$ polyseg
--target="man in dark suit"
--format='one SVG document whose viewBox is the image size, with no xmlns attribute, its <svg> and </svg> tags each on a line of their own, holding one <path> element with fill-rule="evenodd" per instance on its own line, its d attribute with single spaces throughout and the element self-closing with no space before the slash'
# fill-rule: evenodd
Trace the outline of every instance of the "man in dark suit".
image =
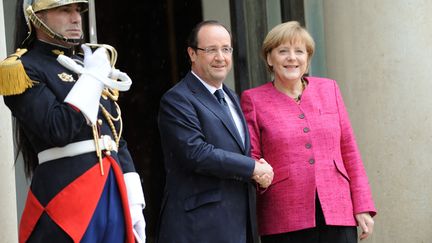
<svg viewBox="0 0 432 243">
<path fill-rule="evenodd" d="M 165 193 L 161 212 L 157 243 L 241 243 L 258 242 L 256 227 L 255 196 L 256 190 L 255 181 L 262 187 L 268 187 L 273 177 L 273 169 L 264 160 L 256 161 L 250 157 L 250 144 L 248 130 L 235 93 L 222 83 L 232 67 L 232 57 L 231 36 L 227 29 L 216 21 L 204 21 L 197 25 L 190 35 L 187 50 L 191 61 L 192 69 L 182 80 L 162 97 L 159 114 L 159 126 L 165 159 L 166 179 Z"/>
</svg>

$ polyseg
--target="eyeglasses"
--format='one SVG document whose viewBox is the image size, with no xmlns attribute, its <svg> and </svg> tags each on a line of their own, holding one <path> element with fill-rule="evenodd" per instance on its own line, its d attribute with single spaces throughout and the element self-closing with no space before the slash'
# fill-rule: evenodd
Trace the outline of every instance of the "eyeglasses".
<svg viewBox="0 0 432 243">
<path fill-rule="evenodd" d="M 223 53 L 221 54 L 227 55 L 232 54 L 233 50 L 233 48 L 231 47 L 223 47 L 219 49 L 220 48 L 214 47 L 210 47 L 202 48 L 196 47 L 195 49 L 203 51 L 207 54 L 212 55 L 216 55 L 219 51 L 219 50 Z"/>
</svg>

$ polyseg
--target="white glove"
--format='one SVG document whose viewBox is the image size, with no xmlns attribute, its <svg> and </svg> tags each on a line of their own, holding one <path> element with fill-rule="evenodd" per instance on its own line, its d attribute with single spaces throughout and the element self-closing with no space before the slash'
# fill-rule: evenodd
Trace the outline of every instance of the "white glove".
<svg viewBox="0 0 432 243">
<path fill-rule="evenodd" d="M 97 116 L 99 108 L 99 102 L 104 86 L 103 82 L 101 80 L 107 79 L 111 71 L 111 68 L 107 53 L 105 48 L 98 48 L 93 54 L 89 47 L 85 45 L 81 45 L 84 52 L 84 69 L 80 71 L 82 74 L 66 97 L 64 102 L 71 104 L 78 108 L 85 116 L 88 120 L 90 124 L 96 124 Z"/>
<path fill-rule="evenodd" d="M 110 78 L 105 78 L 100 76 L 94 75 L 98 80 L 102 82 L 105 86 L 112 89 L 121 91 L 125 91 L 129 90 L 131 85 L 132 85 L 132 81 L 129 76 L 125 73 L 117 69 L 112 68 L 108 77 Z M 75 61 L 68 57 L 63 55 L 58 55 L 57 61 L 65 67 L 74 72 L 78 74 L 82 74 L 86 72 L 85 68 L 77 64 Z M 83 48 L 88 48 L 85 44 Z M 91 72 L 87 74 L 91 74 Z"/>
<path fill-rule="evenodd" d="M 132 220 L 132 224 L 135 237 L 138 243 L 144 243 L 146 239 L 145 230 L 146 223 L 145 222 L 142 210 L 145 208 L 145 201 L 141 184 L 140 179 L 138 173 L 134 172 L 124 174 L 124 178 L 127 190 L 128 199 L 131 216 Z"/>
</svg>

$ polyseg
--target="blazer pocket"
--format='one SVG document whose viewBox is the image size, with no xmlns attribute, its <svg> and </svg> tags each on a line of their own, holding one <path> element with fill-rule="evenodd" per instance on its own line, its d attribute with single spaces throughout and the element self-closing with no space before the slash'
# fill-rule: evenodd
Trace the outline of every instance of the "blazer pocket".
<svg viewBox="0 0 432 243">
<path fill-rule="evenodd" d="M 339 172 L 349 183 L 350 179 L 346 170 L 342 162 L 339 162 L 339 163 L 335 160 L 333 160 L 333 161 L 338 172 Z"/>
<path fill-rule="evenodd" d="M 212 190 L 203 192 L 192 196 L 186 199 L 185 198 L 184 208 L 187 212 L 195 209 L 207 204 L 213 203 L 221 201 L 221 192 L 218 188 L 217 190 Z"/>
<path fill-rule="evenodd" d="M 338 114 L 338 113 L 337 109 L 323 109 L 322 107 L 320 108 L 319 109 L 319 113 L 321 116 L 324 115 L 334 115 Z"/>
<path fill-rule="evenodd" d="M 287 165 L 276 169 L 275 167 L 274 170 L 274 177 L 272 182 L 271 185 L 273 185 L 283 181 L 289 178 L 290 172 L 289 168 L 291 167 L 288 165 Z"/>
</svg>

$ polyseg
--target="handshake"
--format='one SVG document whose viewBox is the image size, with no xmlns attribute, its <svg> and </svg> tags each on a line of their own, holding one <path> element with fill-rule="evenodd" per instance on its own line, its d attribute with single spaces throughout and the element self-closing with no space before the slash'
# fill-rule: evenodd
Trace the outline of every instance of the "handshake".
<svg viewBox="0 0 432 243">
<path fill-rule="evenodd" d="M 273 179 L 274 175 L 273 169 L 263 158 L 259 159 L 261 160 L 255 161 L 255 166 L 252 178 L 254 180 L 258 183 L 261 188 L 265 188 L 269 187 Z"/>
</svg>

